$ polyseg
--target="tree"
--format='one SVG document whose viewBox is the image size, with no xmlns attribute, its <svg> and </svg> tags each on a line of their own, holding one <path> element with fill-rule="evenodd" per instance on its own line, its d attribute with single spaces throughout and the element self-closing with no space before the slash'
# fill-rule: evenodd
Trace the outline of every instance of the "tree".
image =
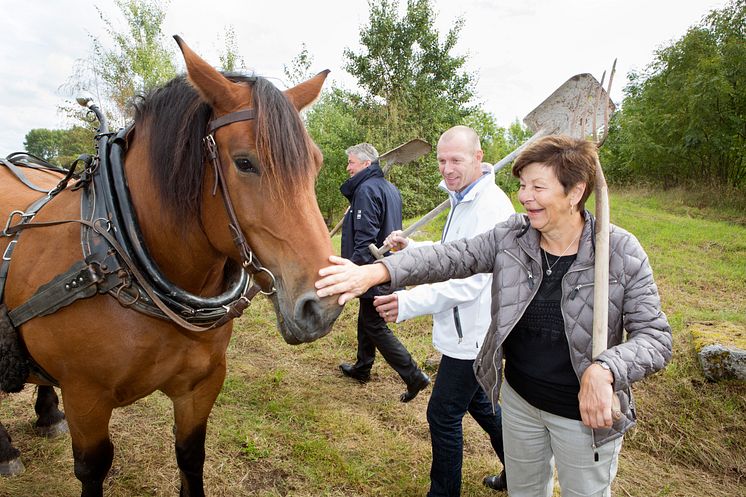
<svg viewBox="0 0 746 497">
<path fill-rule="evenodd" d="M 339 187 L 348 177 L 346 172 L 347 158 L 345 151 L 349 146 L 364 141 L 365 131 L 356 118 L 355 105 L 351 102 L 349 93 L 337 88 L 323 91 L 321 98 L 306 114 L 307 130 L 324 155 L 324 165 L 321 170 L 316 185 L 316 193 L 320 209 L 329 225 L 336 223 L 349 203 L 339 192 Z"/>
<path fill-rule="evenodd" d="M 497 125 L 494 116 L 478 108 L 468 116 L 464 123 L 474 129 L 479 136 L 484 154 L 483 161 L 494 165 L 515 150 L 532 136 L 532 132 L 517 119 L 506 129 Z M 511 165 L 507 164 L 496 175 L 496 182 L 507 194 L 518 190 L 518 182 L 511 172 Z"/>
<path fill-rule="evenodd" d="M 633 72 L 626 88 L 622 111 L 613 122 L 603 159 L 610 164 L 611 177 L 642 178 L 666 185 L 689 183 L 714 183 L 739 187 L 746 185 L 746 42 L 746 0 L 733 0 L 721 10 L 714 10 L 699 24 L 689 29 L 681 39 L 656 52 L 656 58 L 643 72 Z"/>
<path fill-rule="evenodd" d="M 398 17 L 398 0 L 370 0 L 369 25 L 361 30 L 360 39 L 363 49 L 359 54 L 345 48 L 346 70 L 358 79 L 358 84 L 365 91 L 363 98 L 370 111 L 365 120 L 367 125 L 373 125 L 374 136 L 387 147 L 398 145 L 404 138 L 412 138 L 413 133 L 430 142 L 434 141 L 443 130 L 462 121 L 474 108 L 468 105 L 474 96 L 474 77 L 462 69 L 467 57 L 451 54 L 458 40 L 458 35 L 463 25 L 463 19 L 457 18 L 441 43 L 439 33 L 434 27 L 436 14 L 429 0 L 408 0 L 404 16 Z"/>
<path fill-rule="evenodd" d="M 86 59 L 80 60 L 66 86 L 74 95 L 83 92 L 93 94 L 113 126 L 123 125 L 131 115 L 130 103 L 134 96 L 147 92 L 168 81 L 176 75 L 172 42 L 167 45 L 161 29 L 166 12 L 159 0 L 114 0 L 126 22 L 126 31 L 118 31 L 111 19 L 106 18 L 103 12 L 97 7 L 100 18 L 106 26 L 107 39 L 113 40 L 114 48 L 109 48 L 98 38 L 92 37 L 92 54 Z M 70 104 L 62 110 L 80 120 L 84 113 L 74 104 Z"/>
<path fill-rule="evenodd" d="M 224 42 L 225 44 L 225 52 L 219 55 L 221 69 L 226 72 L 232 72 L 237 70 L 241 67 L 245 66 L 244 60 L 239 53 L 235 30 L 232 25 L 226 29 Z"/>
<path fill-rule="evenodd" d="M 288 66 L 283 64 L 283 71 L 291 87 L 309 79 L 313 76 L 310 69 L 313 62 L 313 56 L 310 55 L 304 42 L 302 44 L 302 50 L 292 60 L 290 66 Z"/>
<path fill-rule="evenodd" d="M 461 18 L 456 19 L 442 41 L 435 26 L 436 14 L 429 0 L 408 0 L 404 15 L 399 17 L 397 0 L 369 0 L 369 24 L 360 30 L 361 51 L 357 53 L 348 48 L 343 52 L 347 62 L 345 69 L 356 78 L 363 93 L 353 98 L 357 118 L 366 131 L 366 141 L 372 143 L 383 152 L 413 138 L 421 138 L 433 144 L 445 129 L 462 122 L 475 108 L 470 104 L 474 96 L 475 77 L 464 70 L 465 56 L 453 54 L 463 22 Z M 440 178 L 436 168 L 431 165 L 424 167 L 397 168 L 392 174 L 392 179 L 402 192 L 405 209 L 405 216 L 428 210 L 442 200 L 436 188 Z"/>
<path fill-rule="evenodd" d="M 98 38 L 92 37 L 92 52 L 88 57 L 77 61 L 74 71 L 64 86 L 72 96 L 91 93 L 110 122 L 110 129 L 122 126 L 131 119 L 131 104 L 133 99 L 162 85 L 176 76 L 177 58 L 176 46 L 172 39 L 163 34 L 162 29 L 167 1 L 155 0 L 114 0 L 125 22 L 125 29 L 119 30 L 113 19 L 107 18 L 102 10 L 97 7 L 100 18 L 105 25 L 107 43 Z M 235 71 L 245 64 L 239 52 L 234 28 L 230 26 L 225 29 L 224 52 L 218 55 L 221 68 L 227 72 Z M 87 111 L 71 101 L 59 109 L 75 120 L 88 124 Z"/>
<path fill-rule="evenodd" d="M 82 153 L 92 153 L 94 148 L 94 131 L 88 128 L 80 126 L 75 126 L 68 129 L 52 130 L 43 128 L 33 129 L 26 134 L 24 142 L 24 150 L 55 165 L 66 167 Z"/>
</svg>

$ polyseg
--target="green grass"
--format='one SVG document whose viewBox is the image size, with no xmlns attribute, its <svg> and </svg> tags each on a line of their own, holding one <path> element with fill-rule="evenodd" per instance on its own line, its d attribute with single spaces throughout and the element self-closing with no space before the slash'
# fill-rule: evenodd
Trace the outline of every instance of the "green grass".
<svg viewBox="0 0 746 497">
<path fill-rule="evenodd" d="M 355 357 L 357 302 L 346 306 L 332 333 L 318 342 L 290 347 L 278 335 L 270 303 L 259 297 L 237 322 L 228 352 L 228 376 L 212 412 L 207 437 L 206 490 L 210 496 L 307 497 L 410 497 L 427 493 L 430 447 L 425 411 L 430 389 L 405 406 L 397 400 L 404 387 L 397 375 L 378 358 L 371 382 L 363 386 L 341 377 L 336 366 Z M 674 334 L 674 358 L 666 370 L 634 386 L 639 424 L 626 438 L 613 494 L 623 497 L 746 496 L 746 384 L 733 382 L 706 383 L 697 365 L 688 325 L 701 319 L 746 328 L 746 212 L 712 209 L 685 202 L 674 194 L 630 190 L 611 193 L 611 221 L 636 234 L 648 252 Z M 168 398 L 157 393 L 115 413 L 110 429 L 116 449 L 113 469 L 105 485 L 106 495 L 116 497 L 178 495 L 178 475 L 173 454 L 172 411 Z M 80 488 L 73 475 L 69 438 L 46 440 L 33 437 L 33 388 L 28 385 L 23 393 L 2 399 L 0 416 L 23 455 L 27 473 L 11 479 L 0 479 L 0 497 L 77 496 Z M 465 420 L 464 497 L 484 497 L 500 495 L 481 486 L 482 477 L 501 469 L 483 432 L 468 416 Z M 420 363 L 438 358 L 430 342 L 430 318 L 422 317 L 392 327 Z M 417 236 L 437 240 L 444 216 Z"/>
</svg>

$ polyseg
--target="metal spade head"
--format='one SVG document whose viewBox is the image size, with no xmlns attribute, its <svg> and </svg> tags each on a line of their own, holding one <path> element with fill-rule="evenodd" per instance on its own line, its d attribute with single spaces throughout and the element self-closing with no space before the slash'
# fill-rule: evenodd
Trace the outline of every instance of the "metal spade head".
<svg viewBox="0 0 746 497">
<path fill-rule="evenodd" d="M 599 82 L 589 73 L 574 75 L 564 83 L 522 120 L 532 131 L 536 132 L 542 129 L 548 134 L 564 134 L 580 138 L 592 135 L 596 131 L 592 128 L 602 126 L 615 109 L 615 106 Z M 603 109 L 606 102 L 607 109 Z"/>
<path fill-rule="evenodd" d="M 379 160 L 386 163 L 388 165 L 401 164 L 405 164 L 414 160 L 428 153 L 432 150 L 432 146 L 426 142 L 420 139 L 413 139 L 379 156 Z"/>
</svg>

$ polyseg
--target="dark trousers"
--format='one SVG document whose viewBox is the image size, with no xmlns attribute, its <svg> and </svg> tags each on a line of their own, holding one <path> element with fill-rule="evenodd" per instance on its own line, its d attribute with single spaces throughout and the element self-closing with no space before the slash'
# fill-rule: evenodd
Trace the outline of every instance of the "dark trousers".
<svg viewBox="0 0 746 497">
<path fill-rule="evenodd" d="M 387 362 L 409 386 L 419 369 L 405 347 L 391 331 L 375 309 L 372 298 L 359 298 L 359 311 L 357 327 L 358 350 L 355 368 L 362 372 L 369 372 L 374 362 L 376 348 Z"/>
<path fill-rule="evenodd" d="M 488 398 L 477 381 L 472 368 L 474 361 L 454 359 L 443 355 L 427 409 L 427 418 L 430 429 L 432 447 L 431 484 L 427 497 L 456 497 L 460 495 L 463 452 L 463 438 L 462 419 L 467 412 L 471 415 L 490 437 L 491 444 L 500 461 L 504 463 L 501 411 L 499 406 L 494 414 Z"/>
</svg>

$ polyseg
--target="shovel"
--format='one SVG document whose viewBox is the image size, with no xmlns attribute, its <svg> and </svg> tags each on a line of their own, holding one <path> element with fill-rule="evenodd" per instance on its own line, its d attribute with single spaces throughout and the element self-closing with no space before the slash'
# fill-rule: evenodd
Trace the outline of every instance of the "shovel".
<svg viewBox="0 0 746 497">
<path fill-rule="evenodd" d="M 614 106 L 601 85 L 591 74 L 584 73 L 573 76 L 564 83 L 524 118 L 524 123 L 534 132 L 533 136 L 516 149 L 493 166 L 495 172 L 512 162 L 527 146 L 542 137 L 551 134 L 567 134 L 578 137 L 593 134 L 596 121 L 600 123 L 604 116 L 608 116 L 608 109 L 614 110 Z M 431 221 L 450 206 L 450 199 L 446 200 L 403 231 L 401 236 L 408 237 L 417 230 Z M 380 249 L 373 244 L 369 244 L 369 249 L 376 259 L 381 259 L 391 248 L 384 244 Z"/>
<path fill-rule="evenodd" d="M 432 150 L 432 146 L 426 142 L 420 139 L 413 139 L 379 156 L 379 161 L 382 165 L 382 171 L 385 176 L 393 165 L 398 164 L 405 164 L 411 162 L 428 153 Z M 339 222 L 334 227 L 330 232 L 330 238 L 338 232 L 342 225 L 345 217 L 350 207 L 348 206 Z"/>
<path fill-rule="evenodd" d="M 596 198 L 595 216 L 596 220 L 595 233 L 594 280 L 594 306 L 592 340 L 592 356 L 594 361 L 607 347 L 608 341 L 609 271 L 609 255 L 610 205 L 606 180 L 600 162 L 596 156 L 595 168 L 596 172 L 596 181 L 594 187 L 594 194 Z M 599 108 L 603 113 L 604 133 L 602 138 L 598 140 L 594 129 L 594 139 L 599 149 L 608 135 L 608 125 L 610 113 L 614 110 L 613 104 L 608 106 L 609 95 L 615 71 L 616 64 L 615 60 L 611 71 L 607 89 L 603 96 L 599 96 Z M 615 393 L 612 398 L 612 418 L 616 421 L 622 418 L 619 398 Z"/>
</svg>

